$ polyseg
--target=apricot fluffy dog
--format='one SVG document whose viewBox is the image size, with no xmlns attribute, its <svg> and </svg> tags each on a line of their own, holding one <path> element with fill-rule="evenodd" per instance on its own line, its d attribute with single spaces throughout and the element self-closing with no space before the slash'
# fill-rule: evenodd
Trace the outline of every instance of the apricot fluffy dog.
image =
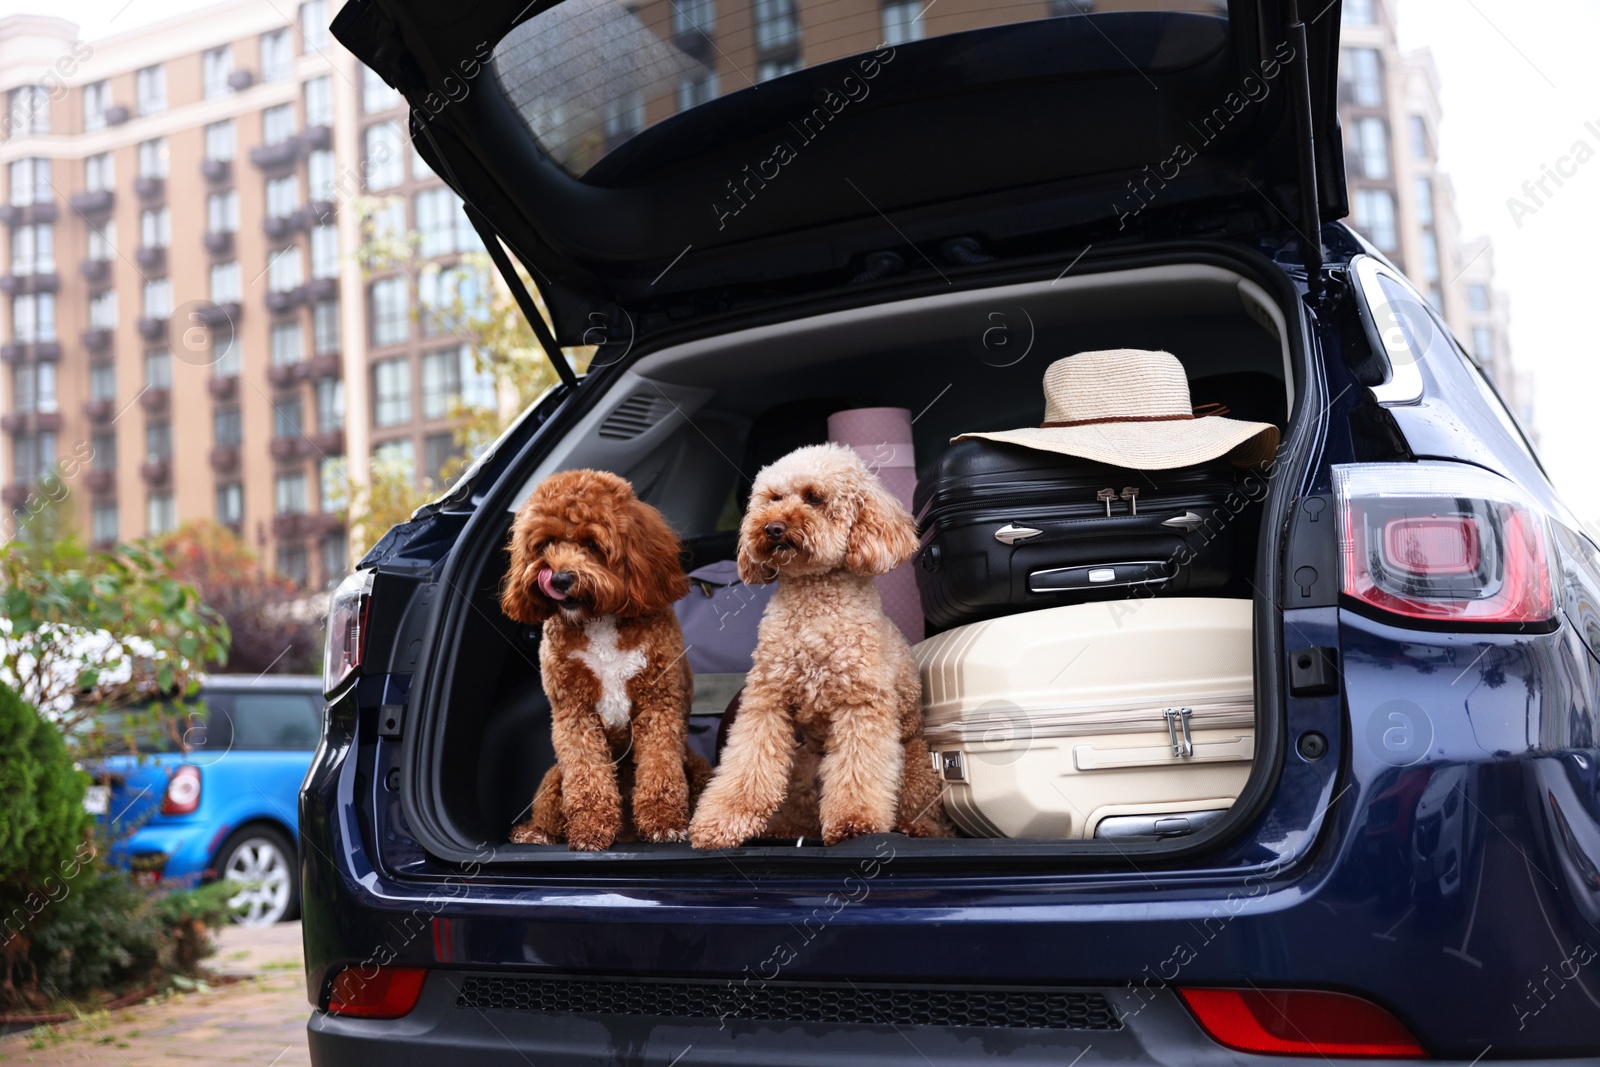
<svg viewBox="0 0 1600 1067">
<path fill-rule="evenodd" d="M 745 583 L 779 582 L 761 622 L 753 666 L 717 770 L 697 807 L 689 835 L 695 848 L 731 848 L 757 835 L 784 836 L 819 831 L 826 844 L 893 829 L 914 836 L 950 836 L 922 729 L 919 677 L 907 641 L 883 612 L 874 579 L 910 558 L 917 546 L 914 523 L 903 507 L 848 447 L 832 444 L 803 447 L 766 467 L 756 477 L 739 536 L 738 570 Z"/>
<path fill-rule="evenodd" d="M 522 623 L 542 623 L 540 666 L 551 708 L 556 761 L 537 789 L 529 819 L 513 829 L 512 841 L 550 845 L 565 840 L 572 850 L 599 851 L 636 835 L 652 842 L 686 841 L 693 794 L 711 775 L 707 762 L 685 748 L 692 680 L 673 603 L 689 591 L 676 538 L 657 509 L 636 499 L 628 481 L 606 471 L 576 470 L 554 474 L 537 486 L 514 520 L 510 548 L 511 561 L 500 599 L 504 614 Z"/>
</svg>

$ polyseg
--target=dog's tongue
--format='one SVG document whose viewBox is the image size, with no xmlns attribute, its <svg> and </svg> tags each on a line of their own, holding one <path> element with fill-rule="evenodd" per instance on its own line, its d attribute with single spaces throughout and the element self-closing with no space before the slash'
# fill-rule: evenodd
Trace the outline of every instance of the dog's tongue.
<svg viewBox="0 0 1600 1067">
<path fill-rule="evenodd" d="M 553 572 L 551 568 L 543 568 L 538 572 L 537 582 L 541 592 L 552 600 L 559 601 L 567 599 L 568 594 L 557 590 L 552 584 Z"/>
</svg>

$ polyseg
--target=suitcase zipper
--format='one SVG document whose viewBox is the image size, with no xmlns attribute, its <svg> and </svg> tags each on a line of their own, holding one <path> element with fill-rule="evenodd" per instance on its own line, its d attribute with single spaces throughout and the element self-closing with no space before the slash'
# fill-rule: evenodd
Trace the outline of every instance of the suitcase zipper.
<svg viewBox="0 0 1600 1067">
<path fill-rule="evenodd" d="M 1162 709 L 1165 718 L 1174 756 L 1182 758 L 1192 757 L 1194 753 L 1193 739 L 1190 730 L 1190 719 L 1194 710 L 1188 707 Z"/>
<path fill-rule="evenodd" d="M 1091 734 L 1160 732 L 1167 734 L 1176 755 L 1185 755 L 1178 750 L 1187 743 L 1190 755 L 1193 751 L 1193 731 L 1227 728 L 1249 728 L 1255 725 L 1254 701 L 1242 696 L 1214 698 L 1212 703 L 1197 703 L 1179 708 L 1151 706 L 1147 704 L 1115 705 L 1058 705 L 1028 708 L 1015 707 L 1002 716 L 982 714 L 971 708 L 926 709 L 924 734 L 929 743 L 991 745 L 997 737 L 1016 742 L 1017 747 L 1024 747 L 1031 739 Z M 962 721 L 962 716 L 979 714 L 977 721 Z"/>
</svg>

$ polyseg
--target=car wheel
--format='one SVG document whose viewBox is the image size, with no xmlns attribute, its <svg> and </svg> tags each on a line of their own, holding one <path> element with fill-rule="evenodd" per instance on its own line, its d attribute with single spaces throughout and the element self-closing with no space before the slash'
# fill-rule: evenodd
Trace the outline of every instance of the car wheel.
<svg viewBox="0 0 1600 1067">
<path fill-rule="evenodd" d="M 284 835 L 275 830 L 263 827 L 253 827 L 237 832 L 223 846 L 218 870 L 222 879 L 242 884 L 240 890 L 229 902 L 235 908 L 234 921 L 246 926 L 267 926 L 295 916 L 298 908 L 298 887 L 292 847 Z"/>
</svg>

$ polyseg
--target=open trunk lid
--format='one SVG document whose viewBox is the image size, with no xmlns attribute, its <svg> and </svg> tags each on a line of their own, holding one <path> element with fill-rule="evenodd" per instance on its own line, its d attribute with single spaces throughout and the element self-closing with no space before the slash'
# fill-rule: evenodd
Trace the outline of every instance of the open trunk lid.
<svg viewBox="0 0 1600 1067">
<path fill-rule="evenodd" d="M 1304 233 L 1346 212 L 1335 94 L 1339 4 L 1298 15 L 1294 0 L 1069 0 L 1010 5 L 885 3 L 856 0 L 757 0 L 736 6 L 708 0 L 534 0 L 441 5 L 431 0 L 351 0 L 334 22 L 334 34 L 411 101 L 413 137 L 422 153 L 534 273 L 564 344 L 633 340 L 667 325 L 753 303 L 820 295 L 901 273 L 948 277 L 988 263 L 1162 236 L 1228 235 L 1294 226 Z"/>
</svg>

